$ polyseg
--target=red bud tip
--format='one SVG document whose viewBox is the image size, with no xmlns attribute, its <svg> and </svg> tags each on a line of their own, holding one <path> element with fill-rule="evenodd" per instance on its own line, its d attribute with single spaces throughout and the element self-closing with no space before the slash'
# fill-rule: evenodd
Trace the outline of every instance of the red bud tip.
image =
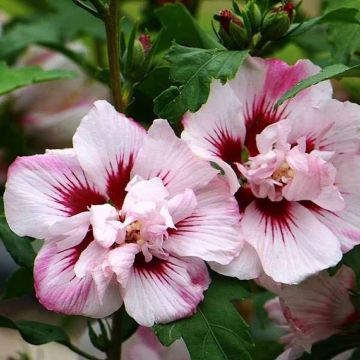
<svg viewBox="0 0 360 360">
<path fill-rule="evenodd" d="M 220 17 L 220 23 L 222 28 L 228 33 L 229 33 L 229 27 L 231 22 L 233 22 L 241 27 L 243 26 L 243 25 L 240 19 L 235 16 L 230 10 L 224 9 L 226 10 L 222 10 L 219 15 Z"/>
<path fill-rule="evenodd" d="M 148 54 L 150 50 L 152 45 L 151 42 L 150 36 L 147 34 L 141 34 L 138 39 L 142 46 L 144 50 L 145 54 Z"/>
</svg>

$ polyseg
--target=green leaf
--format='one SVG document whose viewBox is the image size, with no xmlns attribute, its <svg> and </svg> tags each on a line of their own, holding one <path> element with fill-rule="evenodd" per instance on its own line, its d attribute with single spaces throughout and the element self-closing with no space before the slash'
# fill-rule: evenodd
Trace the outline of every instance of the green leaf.
<svg viewBox="0 0 360 360">
<path fill-rule="evenodd" d="M 243 288 L 242 284 L 239 280 L 225 277 L 213 273 L 211 286 L 206 293 L 204 302 L 199 305 L 196 314 L 190 318 L 181 320 L 164 325 L 158 325 L 154 326 L 154 330 L 159 339 L 164 345 L 168 346 L 178 339 L 182 337 L 186 344 L 192 360 L 241 360 L 251 359 L 249 352 L 252 344 L 247 325 L 233 305 L 230 301 L 242 299 L 248 297 L 248 292 Z"/>
<path fill-rule="evenodd" d="M 13 233 L 10 229 L 6 221 L 5 216 L 2 210 L 0 208 L 0 238 L 3 242 L 7 250 L 17 264 L 30 270 L 32 270 L 34 261 L 36 255 L 28 238 L 22 238 Z M 2 199 L 1 201 L 1 206 L 2 208 Z"/>
<path fill-rule="evenodd" d="M 327 12 L 323 15 L 318 17 L 312 18 L 300 24 L 293 24 L 290 29 L 291 36 L 297 36 L 312 29 L 315 25 L 324 24 L 336 24 L 336 27 L 342 25 L 347 25 L 351 24 L 356 26 L 360 25 L 359 14 L 359 8 L 353 7 L 355 8 L 340 8 L 332 10 Z"/>
<path fill-rule="evenodd" d="M 32 273 L 29 269 L 25 268 L 19 268 L 8 278 L 5 284 L 1 297 L 2 300 L 16 298 L 29 294 L 33 292 L 33 278 Z"/>
<path fill-rule="evenodd" d="M 349 67 L 345 65 L 341 64 L 336 64 L 324 68 L 321 72 L 305 79 L 296 84 L 292 89 L 287 92 L 280 98 L 276 104 L 276 106 L 280 106 L 282 104 L 287 100 L 291 99 L 303 90 L 311 86 L 319 83 L 326 80 L 332 79 L 336 79 L 350 77 L 360 77 L 360 65 Z"/>
<path fill-rule="evenodd" d="M 171 65 L 170 74 L 171 80 L 181 85 L 177 86 L 172 86 L 159 95 L 155 100 L 154 110 L 157 115 L 168 120 L 173 123 L 177 122 L 185 112 L 189 110 L 193 112 L 197 111 L 207 100 L 210 89 L 210 85 L 213 79 L 219 79 L 223 83 L 230 79 L 234 78 L 238 70 L 249 53 L 246 51 L 232 51 L 215 49 L 209 50 L 194 48 L 189 48 L 176 44 L 171 47 L 167 57 Z"/>
<path fill-rule="evenodd" d="M 8 93 L 22 87 L 38 83 L 55 80 L 64 79 L 71 79 L 77 76 L 76 72 L 63 70 L 51 70 L 47 71 L 37 67 L 29 66 L 31 67 L 14 68 L 10 68 L 4 63 L 0 63 L 0 95 Z"/>
<path fill-rule="evenodd" d="M 46 13 L 29 18 L 17 19 L 17 22 L 8 28 L 0 39 L 0 59 L 7 59 L 32 44 L 51 43 L 56 43 L 63 44 L 81 35 L 86 34 L 101 40 L 105 40 L 105 34 L 103 25 L 101 21 L 89 14 L 72 3 L 72 0 L 47 0 L 50 10 Z"/>
<path fill-rule="evenodd" d="M 45 344 L 51 342 L 57 342 L 66 345 L 70 344 L 70 340 L 68 336 L 62 328 L 56 326 L 38 322 L 30 321 L 25 321 L 23 320 L 15 322 L 5 317 L 0 316 L 0 327 L 8 328 L 18 330 L 23 339 L 27 342 L 34 345 L 40 345 Z"/>
<path fill-rule="evenodd" d="M 155 11 L 156 15 L 164 29 L 162 39 L 162 44 L 158 47 L 164 50 L 168 48 L 173 40 L 179 44 L 188 46 L 208 49 L 219 48 L 224 48 L 216 39 L 217 38 L 211 36 L 200 27 L 186 8 L 186 7 L 181 4 L 168 4 L 161 7 Z"/>
<path fill-rule="evenodd" d="M 356 277 L 358 288 L 360 288 L 360 246 L 355 246 L 352 250 L 344 254 L 342 261 L 344 264 L 352 268 L 356 276 Z"/>
<path fill-rule="evenodd" d="M 351 57 L 360 47 L 360 39 L 359 35 L 360 29 L 360 24 L 348 24 L 344 23 L 328 27 L 328 37 L 332 47 L 331 55 L 334 61 L 346 64 L 350 62 Z M 360 0 L 328 0 L 326 11 L 328 12 L 340 9 L 346 10 L 348 7 L 356 16 L 357 20 L 360 20 L 360 16 L 359 12 L 360 6 Z"/>
</svg>

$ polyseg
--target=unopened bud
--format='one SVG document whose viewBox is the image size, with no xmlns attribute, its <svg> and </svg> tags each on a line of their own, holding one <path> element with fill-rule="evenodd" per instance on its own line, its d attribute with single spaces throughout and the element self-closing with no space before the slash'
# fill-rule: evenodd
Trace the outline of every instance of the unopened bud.
<svg viewBox="0 0 360 360">
<path fill-rule="evenodd" d="M 141 44 L 146 56 L 150 51 L 152 46 L 151 39 L 149 34 L 141 34 L 138 39 Z"/>
<path fill-rule="evenodd" d="M 256 3 L 256 2 L 252 0 L 247 3 L 245 7 L 244 12 L 249 20 L 251 27 L 252 33 L 255 34 L 260 31 L 260 28 L 262 20 L 262 13 L 259 7 Z"/>
<path fill-rule="evenodd" d="M 218 16 L 217 14 L 214 18 L 220 23 L 219 35 L 225 46 L 230 49 L 243 49 L 247 47 L 249 41 L 248 39 L 249 37 L 247 32 L 243 25 L 243 23 L 241 19 L 233 14 L 230 10 L 222 10 Z"/>
<path fill-rule="evenodd" d="M 294 6 L 291 2 L 288 2 L 284 5 L 279 5 L 274 7 L 265 17 L 262 24 L 261 33 L 264 38 L 271 40 L 277 40 L 284 36 L 288 31 L 293 20 L 295 15 L 295 10 Z"/>
</svg>

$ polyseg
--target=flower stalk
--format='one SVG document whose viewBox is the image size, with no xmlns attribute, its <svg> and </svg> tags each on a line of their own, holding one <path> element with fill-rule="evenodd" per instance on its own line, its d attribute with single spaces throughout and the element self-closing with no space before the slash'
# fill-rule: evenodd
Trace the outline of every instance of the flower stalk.
<svg viewBox="0 0 360 360">
<path fill-rule="evenodd" d="M 108 58 L 109 62 L 110 74 L 110 86 L 112 91 L 114 107 L 120 112 L 124 112 L 126 105 L 123 100 L 121 89 L 120 55 L 120 5 L 119 0 L 111 0 L 109 6 L 104 14 L 103 19 L 105 25 L 107 41 Z"/>
<path fill-rule="evenodd" d="M 112 315 L 112 321 L 111 342 L 111 346 L 108 353 L 108 360 L 121 360 L 122 340 L 123 336 L 122 331 L 122 324 L 124 319 L 125 313 L 125 307 L 121 305 L 121 308 Z"/>
</svg>

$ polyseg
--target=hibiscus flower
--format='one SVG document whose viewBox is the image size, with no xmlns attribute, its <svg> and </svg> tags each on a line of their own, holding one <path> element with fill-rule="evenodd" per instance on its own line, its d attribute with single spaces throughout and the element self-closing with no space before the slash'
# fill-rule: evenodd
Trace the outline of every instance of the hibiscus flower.
<svg viewBox="0 0 360 360">
<path fill-rule="evenodd" d="M 228 186 L 208 163 L 195 157 L 184 141 L 177 138 L 166 120 L 156 120 L 148 132 L 133 121 L 118 113 L 106 101 L 98 101 L 90 112 L 82 121 L 74 136 L 74 149 L 50 151 L 46 154 L 18 158 L 10 168 L 4 197 L 6 217 L 12 230 L 19 235 L 45 239 L 44 244 L 35 261 L 34 271 L 35 287 L 38 299 L 47 309 L 67 314 L 76 314 L 99 318 L 110 315 L 124 303 L 128 313 L 141 325 L 150 326 L 158 322 L 166 322 L 191 315 L 195 310 L 209 284 L 209 277 L 204 261 L 214 261 L 227 265 L 239 252 L 243 242 L 238 231 L 239 213 L 236 202 L 229 193 Z"/>
<path fill-rule="evenodd" d="M 330 82 L 324 82 L 307 89 L 279 107 L 274 106 L 279 98 L 301 80 L 317 73 L 320 69 L 309 61 L 304 60 L 290 66 L 281 61 L 249 58 L 241 68 L 235 79 L 224 85 L 217 81 L 213 82 L 208 100 L 197 113 L 186 113 L 183 120 L 185 130 L 182 135 L 196 154 L 217 164 L 223 171 L 237 199 L 242 216 L 241 228 L 246 244 L 239 257 L 227 266 L 212 266 L 224 274 L 246 279 L 255 278 L 263 271 L 276 281 L 289 284 L 298 283 L 309 276 L 338 263 L 343 253 L 360 243 L 360 165 L 359 148 L 360 106 L 347 102 L 343 103 L 333 99 Z"/>
<path fill-rule="evenodd" d="M 358 317 L 350 298 L 350 290 L 356 288 L 356 281 L 354 272 L 348 266 L 342 266 L 338 272 L 332 277 L 327 273 L 323 272 L 308 279 L 298 285 L 282 285 L 272 284 L 267 278 L 261 278 L 258 282 L 272 291 L 275 291 L 279 296 L 269 301 L 265 304 L 265 308 L 271 320 L 281 327 L 286 333 L 281 337 L 281 341 L 285 346 L 285 351 L 276 359 L 281 360 L 294 360 L 299 358 L 306 352 L 310 353 L 313 344 L 326 339 L 336 334 L 343 332 L 345 327 L 355 321 Z M 347 357 L 348 352 L 344 353 L 344 359 L 349 358 Z"/>
</svg>

